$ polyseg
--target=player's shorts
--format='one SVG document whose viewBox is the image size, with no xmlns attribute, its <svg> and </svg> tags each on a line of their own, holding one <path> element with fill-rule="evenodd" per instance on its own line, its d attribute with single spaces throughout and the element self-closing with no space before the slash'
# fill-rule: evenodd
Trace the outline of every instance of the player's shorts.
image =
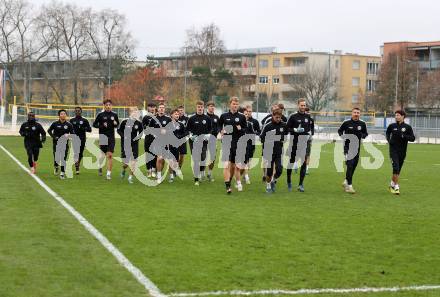
<svg viewBox="0 0 440 297">
<path fill-rule="evenodd" d="M 138 143 L 132 143 L 131 146 L 131 152 L 126 152 L 125 147 L 124 149 L 124 145 L 121 141 L 121 157 L 126 165 L 129 161 L 133 161 L 137 159 L 139 155 L 139 148 Z"/>
<path fill-rule="evenodd" d="M 294 142 L 292 147 L 292 151 L 291 151 L 289 163 L 291 164 L 295 163 L 297 155 L 299 157 L 301 157 L 301 155 L 298 149 L 298 143 Z M 307 141 L 306 144 L 305 153 L 305 157 L 306 157 L 310 156 L 311 150 L 311 141 Z M 297 154 L 299 153 L 300 155 Z M 306 160 L 301 160 L 304 161 Z"/>
<path fill-rule="evenodd" d="M 102 152 L 106 154 L 106 153 L 110 152 L 112 153 L 114 152 L 115 144 L 115 138 L 113 137 L 108 137 L 107 142 L 108 140 L 107 145 L 100 145 L 100 148 Z"/>
<path fill-rule="evenodd" d="M 187 153 L 187 144 L 185 141 L 185 143 L 178 147 L 178 151 L 180 155 L 186 155 Z"/>
<path fill-rule="evenodd" d="M 250 160 L 251 159 L 253 158 L 255 151 L 255 145 L 249 144 L 248 144 L 246 148 L 245 163 L 246 164 L 248 164 Z"/>
<path fill-rule="evenodd" d="M 244 158 L 241 160 L 240 161 L 237 155 L 239 153 L 238 150 L 237 143 L 233 141 L 232 142 L 231 146 L 229 150 L 224 150 L 226 149 L 222 148 L 222 162 L 230 162 L 235 164 L 238 163 L 244 163 L 246 158 L 246 150 L 245 153 Z M 244 148 L 245 150 L 247 149 L 245 148 Z"/>
<path fill-rule="evenodd" d="M 164 150 L 163 148 L 162 154 L 160 154 L 164 159 L 169 160 L 178 161 L 179 159 L 179 147 L 167 146 Z"/>
<path fill-rule="evenodd" d="M 144 151 L 147 152 L 152 153 L 150 148 L 154 140 L 154 136 L 152 135 L 146 135 L 144 141 Z"/>
<path fill-rule="evenodd" d="M 390 150 L 390 155 L 391 165 L 392 163 L 393 174 L 400 174 L 400 172 L 403 166 L 406 156 L 406 154 L 398 151 L 392 150 Z"/>
</svg>

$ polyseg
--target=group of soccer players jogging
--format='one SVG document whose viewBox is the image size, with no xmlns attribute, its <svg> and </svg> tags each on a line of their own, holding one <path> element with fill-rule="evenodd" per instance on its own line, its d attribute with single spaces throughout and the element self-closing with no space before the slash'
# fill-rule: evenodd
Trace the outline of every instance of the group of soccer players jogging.
<svg viewBox="0 0 440 297">
<path fill-rule="evenodd" d="M 238 192 L 243 191 L 242 176 L 246 184 L 251 184 L 249 173 L 254 155 L 257 135 L 262 145 L 263 178 L 267 193 L 275 193 L 277 182 L 283 173 L 283 156 L 287 156 L 289 160 L 286 170 L 288 191 L 292 191 L 292 172 L 299 170 L 298 192 L 305 192 L 304 183 L 308 170 L 313 136 L 315 132 L 315 124 L 304 99 L 298 99 L 298 111 L 285 118 L 283 104 L 277 104 L 271 107 L 271 113 L 259 123 L 252 115 L 252 106 L 240 107 L 238 97 L 232 97 L 229 101 L 229 111 L 218 116 L 215 113 L 215 103 L 209 102 L 197 101 L 195 114 L 188 118 L 182 105 L 167 114 L 165 103 L 148 104 L 146 115 L 140 120 L 138 108 L 129 108 L 129 117 L 121 121 L 113 110 L 111 100 L 104 100 L 104 110 L 98 114 L 92 125 L 82 115 L 81 107 L 75 107 L 75 116 L 69 120 L 66 110 L 58 110 L 58 120 L 52 123 L 47 131 L 53 141 L 54 174 L 65 180 L 66 161 L 71 141 L 73 148 L 76 174 L 80 174 L 80 167 L 87 139 L 86 134 L 92 131 L 92 127 L 99 129 L 99 144 L 101 153 L 99 160 L 99 175 L 103 175 L 103 165 L 105 157 L 107 162 L 105 178 L 111 180 L 116 140 L 115 133 L 120 135 L 122 167 L 121 177 L 125 178 L 127 169 L 129 171 L 128 182 L 133 183 L 134 173 L 139 156 L 139 140 L 144 137 L 145 164 L 148 178 L 163 182 L 165 178 L 165 165 L 169 167 L 169 182 L 174 182 L 175 178 L 182 175 L 181 169 L 188 151 L 187 141 L 190 149 L 195 186 L 199 186 L 203 179 L 213 183 L 213 170 L 217 155 L 217 137 L 221 138 L 221 160 L 226 193 L 231 195 L 233 178 Z M 355 193 L 353 178 L 359 160 L 361 143 L 368 135 L 366 123 L 360 119 L 360 108 L 353 108 L 351 118 L 343 122 L 338 131 L 344 142 L 344 152 L 346 168 L 346 175 L 343 185 L 345 193 Z M 415 142 L 415 137 L 411 126 L 404 121 L 406 115 L 404 111 L 398 109 L 395 113 L 395 122 L 389 125 L 386 132 L 393 172 L 389 189 L 392 194 L 400 194 L 399 177 L 406 155 L 408 142 Z M 39 152 L 46 139 L 46 133 L 41 124 L 36 121 L 35 113 L 29 112 L 27 121 L 22 124 L 19 133 L 23 137 L 31 173 L 36 173 Z"/>
</svg>

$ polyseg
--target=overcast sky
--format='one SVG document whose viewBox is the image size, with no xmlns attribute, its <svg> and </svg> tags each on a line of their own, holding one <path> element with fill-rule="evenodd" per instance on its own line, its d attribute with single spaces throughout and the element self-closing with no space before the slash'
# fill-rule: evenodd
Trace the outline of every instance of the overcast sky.
<svg viewBox="0 0 440 297">
<path fill-rule="evenodd" d="M 213 22 L 220 27 L 222 37 L 228 49 L 248 48 L 274 46 L 279 51 L 300 51 L 304 50 L 323 51 L 331 51 L 338 49 L 348 52 L 371 55 L 380 55 L 379 47 L 383 42 L 407 40 L 415 41 L 440 40 L 440 1 L 436 0 L 363 0 L 301 0 L 223 0 L 219 1 L 201 0 L 92 0 L 71 0 L 79 6 L 91 7 L 96 9 L 109 8 L 115 9 L 126 15 L 129 22 L 129 28 L 137 42 L 137 57 L 142 61 L 148 54 L 165 55 L 179 49 L 185 40 L 185 30 L 192 27 L 198 27 Z M 44 0 L 31 0 L 36 5 L 51 2 Z"/>
</svg>

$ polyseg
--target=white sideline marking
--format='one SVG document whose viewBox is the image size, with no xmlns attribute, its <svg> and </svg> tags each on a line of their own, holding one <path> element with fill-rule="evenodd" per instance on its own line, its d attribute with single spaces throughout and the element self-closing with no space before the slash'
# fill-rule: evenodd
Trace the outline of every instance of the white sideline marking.
<svg viewBox="0 0 440 297">
<path fill-rule="evenodd" d="M 29 170 L 14 156 L 4 147 L 0 144 L 0 148 L 26 172 L 45 190 L 66 209 L 84 226 L 86 230 L 96 238 L 116 259 L 121 265 L 125 267 L 148 292 L 152 297 L 166 297 L 152 281 L 148 278 L 136 267 L 101 233 L 78 212 L 60 196 L 50 188 L 37 176 L 33 174 L 30 174 Z"/>
<path fill-rule="evenodd" d="M 238 296 L 261 295 L 302 295 L 331 294 L 363 293 L 395 292 L 410 291 L 419 291 L 436 290 L 440 289 L 440 285 L 424 285 L 422 286 L 394 287 L 382 287 L 384 288 L 376 287 L 378 288 L 370 287 L 358 288 L 336 289 L 329 288 L 325 289 L 310 289 L 288 290 L 271 290 L 249 291 L 215 291 L 211 292 L 189 293 L 173 293 L 168 296 L 175 297 L 186 297 L 209 296 Z"/>
</svg>

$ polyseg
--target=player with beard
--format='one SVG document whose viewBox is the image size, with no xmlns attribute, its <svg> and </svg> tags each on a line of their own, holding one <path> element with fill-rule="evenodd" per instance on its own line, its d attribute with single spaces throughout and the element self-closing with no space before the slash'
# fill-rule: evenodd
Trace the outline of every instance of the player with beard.
<svg viewBox="0 0 440 297">
<path fill-rule="evenodd" d="M 359 161 L 361 144 L 361 140 L 366 138 L 368 135 L 366 123 L 360 119 L 360 108 L 353 108 L 352 111 L 351 119 L 344 121 L 338 130 L 339 137 L 340 136 L 344 138 L 344 153 L 346 161 L 346 177 L 343 183 L 343 185 L 345 192 L 353 194 L 356 193 L 352 185 L 353 176 Z M 349 137 L 343 137 L 348 135 L 356 137 L 358 142 L 357 145 L 357 150 L 354 150 L 355 156 L 351 156 L 353 153 L 353 148 L 356 144 L 352 143 Z"/>
<path fill-rule="evenodd" d="M 75 107 L 75 117 L 71 119 L 70 118 L 70 122 L 73 126 L 75 136 L 76 134 L 80 140 L 80 144 L 79 148 L 78 159 L 75 164 L 76 174 L 78 175 L 80 172 L 80 166 L 84 151 L 86 142 L 86 133 L 91 133 L 92 129 L 89 122 L 86 118 L 82 117 L 82 108 L 78 106 L 79 107 Z M 74 145 L 74 149 L 75 151 L 75 147 Z"/>
<path fill-rule="evenodd" d="M 292 182 L 291 178 L 292 174 L 292 167 L 295 162 L 301 162 L 299 183 L 297 188 L 299 192 L 304 192 L 304 181 L 306 174 L 307 163 L 306 162 L 306 157 L 307 151 L 311 149 L 308 147 L 310 138 L 312 131 L 312 120 L 309 114 L 306 113 L 306 100 L 302 98 L 298 100 L 298 111 L 290 116 L 287 123 L 287 128 L 291 137 L 289 146 L 290 156 L 289 165 L 287 169 L 287 180 L 288 190 L 292 191 Z"/>
</svg>

